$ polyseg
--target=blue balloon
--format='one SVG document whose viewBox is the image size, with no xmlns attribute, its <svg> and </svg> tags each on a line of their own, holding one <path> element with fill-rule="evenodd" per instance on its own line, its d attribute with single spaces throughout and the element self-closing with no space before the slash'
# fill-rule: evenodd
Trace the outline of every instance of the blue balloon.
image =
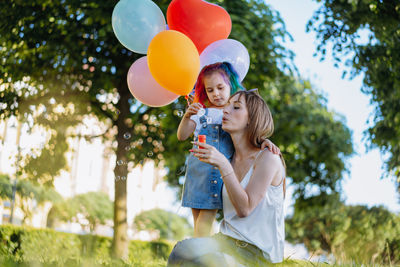
<svg viewBox="0 0 400 267">
<path fill-rule="evenodd" d="M 112 24 L 113 30 L 117 38 L 125 47 L 134 52 L 142 54 L 146 54 L 149 45 L 154 36 L 166 29 L 165 17 L 160 9 L 155 3 L 150 0 L 121 0 L 115 5 L 112 15 Z"/>
</svg>

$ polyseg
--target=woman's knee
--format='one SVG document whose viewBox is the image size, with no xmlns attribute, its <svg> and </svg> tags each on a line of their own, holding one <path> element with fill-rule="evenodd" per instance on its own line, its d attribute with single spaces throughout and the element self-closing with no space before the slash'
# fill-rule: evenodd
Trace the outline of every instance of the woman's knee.
<svg viewBox="0 0 400 267">
<path fill-rule="evenodd" d="M 168 262 L 168 266 L 177 266 L 183 261 L 190 255 L 190 250 L 185 244 L 186 239 L 182 241 L 179 241 L 174 247 L 170 255 L 169 256 Z"/>
<path fill-rule="evenodd" d="M 184 240 L 177 243 L 173 249 L 169 257 L 168 262 L 168 266 L 181 265 L 185 262 L 190 262 L 202 256 L 219 250 L 219 246 L 216 240 L 211 237 L 205 238 L 193 238 Z"/>
</svg>

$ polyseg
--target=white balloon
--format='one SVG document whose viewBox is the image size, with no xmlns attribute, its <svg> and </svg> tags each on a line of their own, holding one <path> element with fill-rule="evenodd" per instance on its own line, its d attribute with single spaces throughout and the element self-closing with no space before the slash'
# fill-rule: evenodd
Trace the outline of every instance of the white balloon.
<svg viewBox="0 0 400 267">
<path fill-rule="evenodd" d="M 201 69 L 205 66 L 219 62 L 223 62 L 225 61 L 231 63 L 234 68 L 238 74 L 240 81 L 242 81 L 248 72 L 250 60 L 249 54 L 246 48 L 243 44 L 236 40 L 232 39 L 223 39 L 214 42 L 207 46 L 200 55 L 200 59 Z"/>
</svg>

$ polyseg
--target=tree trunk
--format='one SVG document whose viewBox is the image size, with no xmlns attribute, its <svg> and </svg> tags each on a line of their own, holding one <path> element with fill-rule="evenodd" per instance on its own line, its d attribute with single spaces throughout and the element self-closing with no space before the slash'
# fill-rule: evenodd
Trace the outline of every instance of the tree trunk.
<svg viewBox="0 0 400 267">
<path fill-rule="evenodd" d="M 72 197 L 76 195 L 76 190 L 77 176 L 79 164 L 79 160 L 80 146 L 81 136 L 80 138 L 81 131 L 79 130 L 77 130 L 77 136 L 75 139 L 75 143 L 73 146 L 73 152 L 71 156 L 71 163 L 72 167 L 70 172 L 71 190 L 71 195 Z"/>
<path fill-rule="evenodd" d="M 116 163 L 114 171 L 115 177 L 115 190 L 114 213 L 114 228 L 113 245 L 112 256 L 117 258 L 124 259 L 128 259 L 128 242 L 129 242 L 127 234 L 128 227 L 127 220 L 127 165 L 128 161 L 127 152 L 125 148 L 129 140 L 124 139 L 124 134 L 128 132 L 129 130 L 128 126 L 124 122 L 129 113 L 129 102 L 128 104 L 129 92 L 125 81 L 119 88 L 120 99 L 117 105 L 119 109 L 119 114 L 116 123 L 118 130 L 117 139 L 118 145 L 116 153 Z"/>
<path fill-rule="evenodd" d="M 126 181 L 120 180 L 115 182 L 115 190 L 114 213 L 114 227 L 113 250 L 113 256 L 117 258 L 123 258 L 121 259 L 127 258 L 128 254 L 128 249 L 127 226 L 127 204 L 126 185 Z"/>
<path fill-rule="evenodd" d="M 109 188 L 107 185 L 107 177 L 109 168 L 110 158 L 109 152 L 109 148 L 106 146 L 103 152 L 102 170 L 101 174 L 101 178 L 100 191 L 105 193 L 108 194 L 109 192 Z"/>
<path fill-rule="evenodd" d="M 52 228 L 52 230 L 55 226 L 55 221 L 56 221 L 53 215 L 54 211 L 53 207 L 52 207 L 47 214 L 46 225 L 47 228 Z"/>
<path fill-rule="evenodd" d="M 0 151 L 0 164 L 2 161 L 2 151 L 4 151 L 4 148 L 7 135 L 8 119 L 5 119 L 4 122 L 4 127 L 3 134 L 1 138 L 2 139 L 1 144 L 2 147 Z M 1 169 L 1 163 L 0 166 L 0 173 L 2 172 Z M 0 221 L 1 223 L 1 218 Z"/>
</svg>

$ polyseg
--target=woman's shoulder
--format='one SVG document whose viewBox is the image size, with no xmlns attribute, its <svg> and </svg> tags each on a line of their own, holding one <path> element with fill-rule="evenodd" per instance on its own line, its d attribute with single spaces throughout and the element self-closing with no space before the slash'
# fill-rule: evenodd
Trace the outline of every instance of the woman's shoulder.
<svg viewBox="0 0 400 267">
<path fill-rule="evenodd" d="M 256 159 L 255 164 L 259 164 L 260 163 L 265 166 L 264 164 L 268 164 L 268 165 L 270 168 L 272 163 L 272 165 L 276 165 L 278 167 L 282 165 L 282 163 L 279 155 L 277 154 L 272 153 L 268 148 L 266 148 L 262 150 L 261 149 Z"/>
<path fill-rule="evenodd" d="M 273 180 L 281 180 L 281 178 L 284 174 L 284 166 L 281 160 L 279 155 L 273 153 L 267 149 L 263 149 L 265 150 L 261 150 L 257 157 L 254 164 L 254 177 L 257 177 L 256 181 L 263 182 L 267 182 L 269 179 L 272 184 L 277 183 L 277 182 Z"/>
</svg>

